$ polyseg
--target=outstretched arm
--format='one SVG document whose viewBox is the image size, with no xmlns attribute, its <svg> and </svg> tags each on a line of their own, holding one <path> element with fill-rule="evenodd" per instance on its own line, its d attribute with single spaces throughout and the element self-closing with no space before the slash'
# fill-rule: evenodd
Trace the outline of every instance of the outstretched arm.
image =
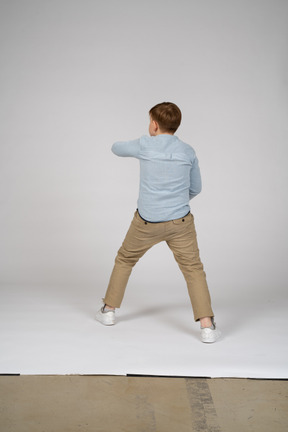
<svg viewBox="0 0 288 432">
<path fill-rule="evenodd" d="M 123 157 L 138 157 L 140 152 L 140 139 L 138 139 L 131 141 L 119 142 L 115 142 L 112 147 L 112 152 L 118 156 Z"/>
</svg>

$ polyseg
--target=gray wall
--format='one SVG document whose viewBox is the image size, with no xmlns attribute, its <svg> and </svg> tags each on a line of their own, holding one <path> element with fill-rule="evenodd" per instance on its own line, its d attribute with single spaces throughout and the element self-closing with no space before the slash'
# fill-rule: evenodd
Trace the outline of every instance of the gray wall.
<svg viewBox="0 0 288 432">
<path fill-rule="evenodd" d="M 115 254 L 122 241 L 136 207 L 138 187 L 138 161 L 114 157 L 110 150 L 113 141 L 136 138 L 148 132 L 148 110 L 156 103 L 169 100 L 177 103 L 183 111 L 183 123 L 176 134 L 196 149 L 203 177 L 203 192 L 190 203 L 197 224 L 200 249 L 210 284 L 224 298 L 227 292 L 236 296 L 264 293 L 271 296 L 283 293 L 287 283 L 287 34 L 288 1 L 276 0 L 140 1 L 44 0 L 2 0 L 0 4 L 1 66 L 0 220 L 1 282 L 20 284 L 89 284 L 104 288 L 111 271 Z M 151 251 L 136 274 L 143 283 L 150 273 L 170 282 L 178 279 L 170 252 L 162 245 Z"/>
</svg>

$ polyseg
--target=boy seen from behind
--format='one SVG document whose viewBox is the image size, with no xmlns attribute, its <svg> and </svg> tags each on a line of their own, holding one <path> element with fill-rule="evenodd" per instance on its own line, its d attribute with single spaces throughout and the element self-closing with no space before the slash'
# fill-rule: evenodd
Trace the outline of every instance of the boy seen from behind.
<svg viewBox="0 0 288 432">
<path fill-rule="evenodd" d="M 98 311 L 96 319 L 105 325 L 115 325 L 115 309 L 120 307 L 123 299 L 127 283 L 133 267 L 144 254 L 153 246 L 160 242 L 165 241 L 172 252 L 185 278 L 193 310 L 195 321 L 200 321 L 201 337 L 202 342 L 211 343 L 219 339 L 220 333 L 214 321 L 214 315 L 211 305 L 211 300 L 202 263 L 200 259 L 193 216 L 190 212 L 189 201 L 201 192 L 201 179 L 198 161 L 194 149 L 174 135 L 181 122 L 181 111 L 174 103 L 164 102 L 153 107 L 149 112 L 150 117 L 149 132 L 150 136 L 144 136 L 136 140 L 125 142 L 116 142 L 112 147 L 113 154 L 123 157 L 133 157 L 140 160 L 140 183 L 138 203 L 132 222 L 122 245 L 117 254 L 102 308 Z"/>
</svg>

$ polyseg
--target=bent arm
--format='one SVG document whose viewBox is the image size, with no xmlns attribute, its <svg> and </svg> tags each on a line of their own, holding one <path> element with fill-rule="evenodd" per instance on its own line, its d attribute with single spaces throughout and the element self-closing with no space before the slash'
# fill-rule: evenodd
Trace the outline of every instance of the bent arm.
<svg viewBox="0 0 288 432">
<path fill-rule="evenodd" d="M 190 200 L 200 193 L 202 189 L 202 184 L 200 171 L 197 157 L 195 156 L 191 169 L 190 174 L 190 179 L 189 198 Z"/>
<path fill-rule="evenodd" d="M 136 140 L 121 142 L 115 142 L 112 147 L 111 149 L 114 154 L 121 157 L 138 157 L 140 152 L 140 139 L 136 139 Z"/>
</svg>

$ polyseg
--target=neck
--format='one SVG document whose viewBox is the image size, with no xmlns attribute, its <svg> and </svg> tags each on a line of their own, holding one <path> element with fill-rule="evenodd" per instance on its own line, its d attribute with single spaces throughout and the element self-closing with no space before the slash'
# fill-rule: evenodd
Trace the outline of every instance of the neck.
<svg viewBox="0 0 288 432">
<path fill-rule="evenodd" d="M 173 137 L 174 133 L 164 132 L 163 132 L 159 130 L 155 133 L 156 136 L 161 135 L 172 135 Z"/>
</svg>

